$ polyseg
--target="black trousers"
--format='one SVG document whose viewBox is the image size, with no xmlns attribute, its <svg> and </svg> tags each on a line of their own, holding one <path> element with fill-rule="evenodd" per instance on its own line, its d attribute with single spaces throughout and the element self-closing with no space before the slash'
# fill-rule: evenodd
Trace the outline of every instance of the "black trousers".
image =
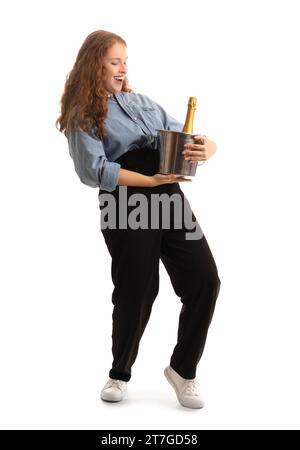
<svg viewBox="0 0 300 450">
<path fill-rule="evenodd" d="M 180 298 L 182 305 L 179 320 L 177 342 L 170 359 L 170 366 L 184 378 L 191 379 L 196 376 L 196 368 L 203 352 L 209 327 L 213 314 L 221 283 L 218 274 L 216 264 L 204 234 L 198 240 L 187 240 L 185 225 L 180 229 L 174 227 L 174 220 L 171 220 L 169 229 L 163 228 L 161 220 L 159 229 L 134 229 L 106 228 L 101 230 L 111 257 L 111 274 L 114 287 L 112 295 L 113 310 L 112 317 L 112 345 L 113 363 L 108 375 L 112 378 L 127 381 L 131 378 L 131 369 L 136 359 L 140 341 L 150 316 L 153 303 L 159 291 L 159 260 L 164 264 L 175 292 Z M 158 172 L 159 157 L 157 150 L 143 148 L 129 151 L 116 161 L 120 163 L 122 168 L 153 176 Z M 152 193 L 180 194 L 183 199 L 184 195 L 178 183 L 172 183 L 151 188 L 137 187 L 127 187 L 127 199 L 133 193 L 143 193 L 148 199 Z M 116 190 L 108 194 L 115 196 L 117 207 L 119 199 L 119 189 L 125 187 L 117 186 Z M 107 192 L 99 189 L 99 199 Z M 133 209 L 128 206 L 128 214 Z M 102 214 L 103 207 L 99 206 Z M 192 219 L 196 221 L 194 214 Z"/>
</svg>

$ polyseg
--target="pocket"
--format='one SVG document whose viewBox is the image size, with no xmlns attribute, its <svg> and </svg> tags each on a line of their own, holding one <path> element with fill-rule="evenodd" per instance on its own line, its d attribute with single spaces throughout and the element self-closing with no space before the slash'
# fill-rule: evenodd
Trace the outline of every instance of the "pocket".
<svg viewBox="0 0 300 450">
<path fill-rule="evenodd" d="M 156 128 L 157 129 L 162 129 L 164 128 L 161 116 L 159 110 L 153 106 L 141 106 L 131 102 L 130 106 L 136 116 L 150 129 L 152 133 L 155 133 Z"/>
<path fill-rule="evenodd" d="M 157 129 L 164 129 L 163 125 L 162 120 L 160 116 L 159 110 L 153 107 L 141 107 L 140 112 L 142 119 L 146 125 L 151 127 L 152 131 L 154 131 Z"/>
</svg>

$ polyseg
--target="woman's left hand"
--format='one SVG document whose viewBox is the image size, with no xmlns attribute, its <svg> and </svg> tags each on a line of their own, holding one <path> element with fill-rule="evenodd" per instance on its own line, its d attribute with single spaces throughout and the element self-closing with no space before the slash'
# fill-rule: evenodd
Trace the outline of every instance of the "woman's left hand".
<svg viewBox="0 0 300 450">
<path fill-rule="evenodd" d="M 189 143 L 184 145 L 185 149 L 182 153 L 185 160 L 188 160 L 192 162 L 197 161 L 204 161 L 208 159 L 216 152 L 217 146 L 215 142 L 209 139 L 205 135 L 198 135 L 194 136 L 195 143 Z"/>
</svg>

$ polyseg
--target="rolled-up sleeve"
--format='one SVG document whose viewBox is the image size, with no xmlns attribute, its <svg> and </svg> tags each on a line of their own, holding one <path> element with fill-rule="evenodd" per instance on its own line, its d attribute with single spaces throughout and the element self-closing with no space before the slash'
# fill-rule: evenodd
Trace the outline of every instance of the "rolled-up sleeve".
<svg viewBox="0 0 300 450">
<path fill-rule="evenodd" d="M 66 133 L 69 147 L 69 153 L 74 163 L 75 170 L 81 181 L 83 183 L 91 187 L 99 187 L 110 192 L 116 189 L 121 165 L 115 162 L 109 162 L 105 154 L 102 141 L 91 134 L 79 129 L 79 130 Z"/>
</svg>

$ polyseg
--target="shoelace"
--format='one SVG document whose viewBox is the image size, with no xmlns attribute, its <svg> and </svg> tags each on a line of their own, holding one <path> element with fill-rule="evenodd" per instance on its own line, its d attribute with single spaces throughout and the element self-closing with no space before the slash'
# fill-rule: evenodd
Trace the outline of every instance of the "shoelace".
<svg viewBox="0 0 300 450">
<path fill-rule="evenodd" d="M 185 393 L 191 395 L 199 395 L 199 391 L 198 390 L 200 385 L 198 381 L 195 379 L 193 380 L 188 380 L 186 384 Z"/>
<path fill-rule="evenodd" d="M 111 379 L 110 381 L 110 385 L 113 386 L 114 386 L 122 390 L 125 385 L 126 382 L 122 381 L 124 380 Z"/>
</svg>

